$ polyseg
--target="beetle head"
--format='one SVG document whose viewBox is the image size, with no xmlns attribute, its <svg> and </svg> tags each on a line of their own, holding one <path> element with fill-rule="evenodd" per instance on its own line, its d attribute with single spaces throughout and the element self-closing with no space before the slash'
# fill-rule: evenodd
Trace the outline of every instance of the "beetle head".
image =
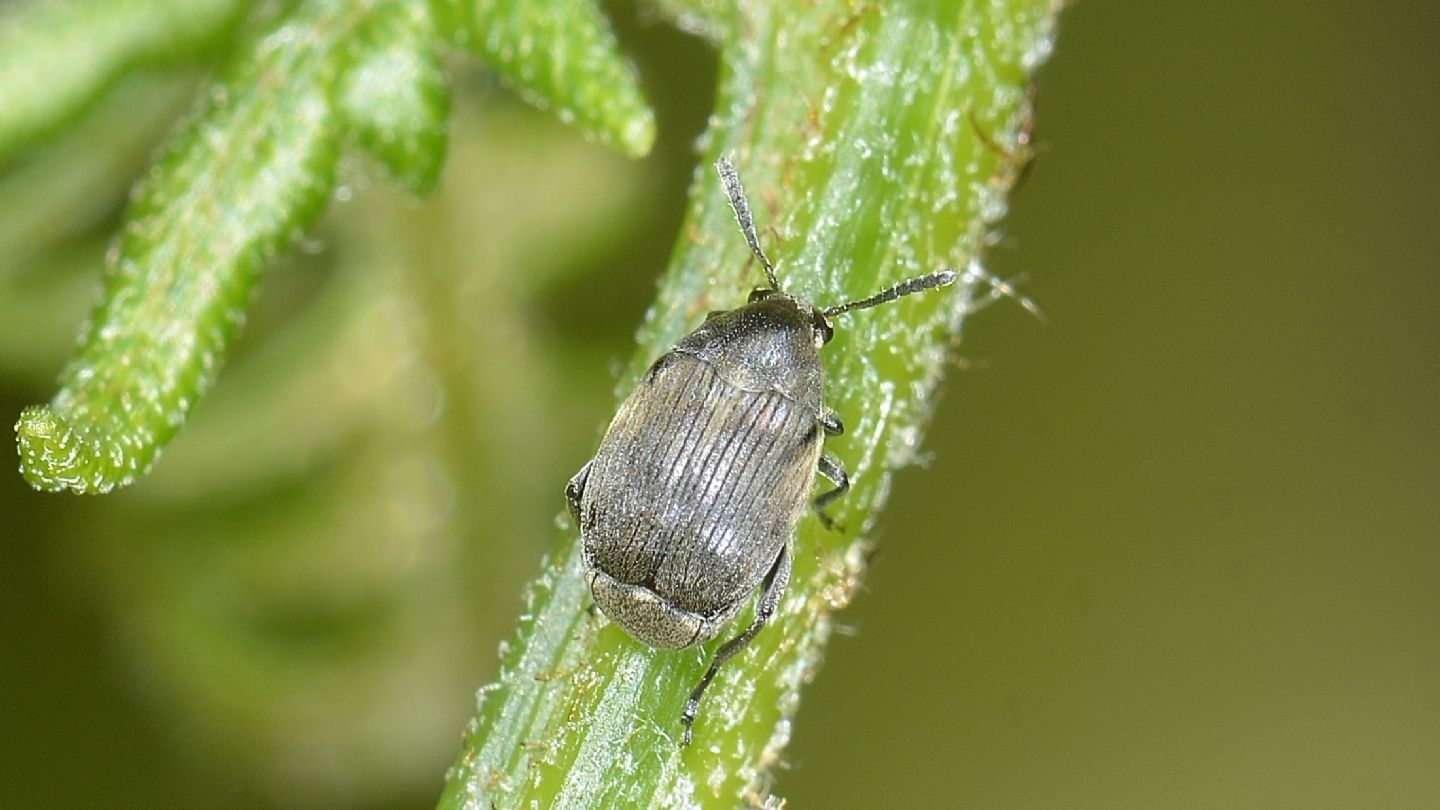
<svg viewBox="0 0 1440 810">
<path fill-rule="evenodd" d="M 824 346 L 834 337 L 834 331 L 825 312 L 805 300 L 776 289 L 768 288 L 757 288 L 750 293 L 746 303 L 752 304 L 762 301 L 783 302 L 791 306 L 800 318 L 809 324 L 816 348 Z"/>
<path fill-rule="evenodd" d="M 822 346 L 833 338 L 833 329 L 828 318 L 853 310 L 869 308 L 917 292 L 947 286 L 956 280 L 957 274 L 951 270 L 944 270 L 909 279 L 879 292 L 867 298 L 821 309 L 806 301 L 781 291 L 773 265 L 760 247 L 748 203 L 736 171 L 727 156 L 721 155 L 715 164 L 739 226 L 753 254 L 762 264 L 769 286 L 754 290 L 748 299 L 751 304 L 766 300 L 782 298 L 792 304 L 796 312 L 809 324 L 817 347 Z"/>
</svg>

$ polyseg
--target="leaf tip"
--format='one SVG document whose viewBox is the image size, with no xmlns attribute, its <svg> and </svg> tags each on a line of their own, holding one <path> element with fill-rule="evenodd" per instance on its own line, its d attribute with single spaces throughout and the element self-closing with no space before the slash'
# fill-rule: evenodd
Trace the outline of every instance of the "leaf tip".
<svg viewBox="0 0 1440 810">
<path fill-rule="evenodd" d="M 638 158 L 647 155 L 653 147 L 656 137 L 656 123 L 652 109 L 643 105 L 638 112 L 630 116 L 621 129 L 620 146 L 628 156 Z"/>
<path fill-rule="evenodd" d="M 67 471 L 73 467 L 76 441 L 73 431 L 63 418 L 46 406 L 30 406 L 23 410 L 15 426 L 21 474 L 31 486 L 40 491 L 60 491 L 66 488 Z"/>
<path fill-rule="evenodd" d="M 128 484 L 128 479 L 118 481 L 105 474 L 104 467 L 94 445 L 77 432 L 65 418 L 48 406 L 36 405 L 25 408 L 15 426 L 21 474 L 34 489 L 46 492 L 72 491 L 78 494 L 106 493 L 118 485 Z"/>
</svg>

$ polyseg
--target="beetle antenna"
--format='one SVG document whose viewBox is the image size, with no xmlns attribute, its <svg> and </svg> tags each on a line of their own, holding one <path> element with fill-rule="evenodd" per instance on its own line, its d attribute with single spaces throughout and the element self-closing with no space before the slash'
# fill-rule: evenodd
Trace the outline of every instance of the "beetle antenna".
<svg viewBox="0 0 1440 810">
<path fill-rule="evenodd" d="M 886 289 L 868 298 L 825 308 L 821 313 L 827 318 L 853 310 L 870 308 L 910 294 L 946 286 L 953 284 L 959 275 L 954 271 L 948 269 L 909 279 Z"/>
<path fill-rule="evenodd" d="M 760 247 L 746 197 L 737 172 L 727 156 L 721 155 L 715 164 L 736 219 L 752 252 L 762 263 L 768 282 L 772 289 L 780 289 L 773 266 Z"/>
</svg>

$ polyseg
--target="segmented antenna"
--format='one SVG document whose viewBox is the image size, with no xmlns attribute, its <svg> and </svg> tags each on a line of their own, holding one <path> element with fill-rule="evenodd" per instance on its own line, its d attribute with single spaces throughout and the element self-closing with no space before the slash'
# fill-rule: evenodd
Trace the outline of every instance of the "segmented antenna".
<svg viewBox="0 0 1440 810">
<path fill-rule="evenodd" d="M 727 156 L 721 155 L 715 164 L 736 219 L 752 252 L 762 263 L 769 284 L 772 289 L 779 289 L 773 265 L 763 252 L 759 244 L 748 203 L 737 173 Z"/>
<path fill-rule="evenodd" d="M 827 318 L 853 310 L 873 307 L 896 299 L 903 296 L 952 284 L 959 277 L 955 271 L 946 269 L 906 280 L 865 299 L 825 308 L 822 314 Z"/>
</svg>

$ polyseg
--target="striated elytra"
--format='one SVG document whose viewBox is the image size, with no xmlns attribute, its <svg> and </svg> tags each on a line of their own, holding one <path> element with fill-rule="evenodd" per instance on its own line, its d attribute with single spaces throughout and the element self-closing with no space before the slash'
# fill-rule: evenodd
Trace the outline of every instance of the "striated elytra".
<svg viewBox="0 0 1440 810">
<path fill-rule="evenodd" d="M 953 283 L 957 273 L 945 270 L 910 279 L 866 299 L 821 309 L 779 289 L 773 266 L 761 250 L 739 178 L 729 160 L 721 156 L 716 167 L 747 243 L 764 268 L 769 287 L 755 290 L 744 307 L 715 313 L 654 363 L 616 414 L 595 455 L 568 483 L 566 497 L 581 532 L 586 573 L 596 606 L 634 638 L 657 648 L 678 649 L 713 640 L 759 587 L 759 601 L 749 627 L 720 647 L 683 709 L 683 745 L 688 745 L 701 697 L 722 664 L 745 648 L 770 618 L 785 590 L 791 571 L 790 537 L 805 510 L 817 471 L 836 485 L 812 501 L 828 526 L 823 508 L 849 488 L 842 465 L 821 451 L 825 436 L 842 432 L 842 422 L 825 408 L 819 349 L 833 337 L 830 317 Z"/>
</svg>

